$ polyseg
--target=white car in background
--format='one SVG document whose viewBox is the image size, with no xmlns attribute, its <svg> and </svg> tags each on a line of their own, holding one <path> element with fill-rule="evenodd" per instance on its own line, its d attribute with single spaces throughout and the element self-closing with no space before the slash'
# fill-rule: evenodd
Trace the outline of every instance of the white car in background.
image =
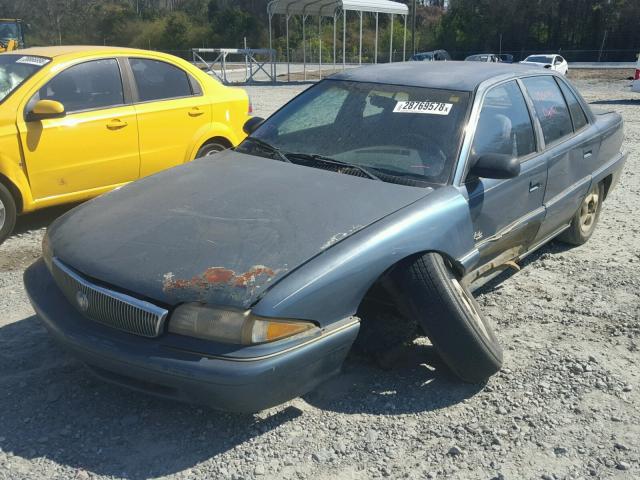
<svg viewBox="0 0 640 480">
<path fill-rule="evenodd" d="M 520 62 L 521 64 L 538 65 L 558 72 L 564 75 L 566 75 L 568 71 L 568 63 L 563 57 L 557 54 L 538 54 L 534 55 L 530 55 Z"/>
</svg>

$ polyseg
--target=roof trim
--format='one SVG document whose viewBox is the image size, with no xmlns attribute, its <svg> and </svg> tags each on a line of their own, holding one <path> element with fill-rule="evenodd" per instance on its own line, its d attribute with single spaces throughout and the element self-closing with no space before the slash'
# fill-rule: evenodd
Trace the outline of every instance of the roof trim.
<svg viewBox="0 0 640 480">
<path fill-rule="evenodd" d="M 391 14 L 408 15 L 408 6 L 405 4 L 388 0 L 273 0 L 268 3 L 267 10 L 269 15 L 279 14 L 286 15 L 333 16 L 340 11 L 352 11 L 367 12 Z"/>
</svg>

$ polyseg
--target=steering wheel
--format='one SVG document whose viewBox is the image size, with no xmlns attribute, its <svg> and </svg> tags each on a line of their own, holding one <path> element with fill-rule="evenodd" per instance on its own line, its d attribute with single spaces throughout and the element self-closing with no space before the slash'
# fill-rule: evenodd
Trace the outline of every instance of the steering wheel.
<svg viewBox="0 0 640 480">
<path fill-rule="evenodd" d="M 438 142 L 428 136 L 415 133 L 404 133 L 397 136 L 398 144 L 409 146 L 416 149 L 420 157 L 423 162 L 423 166 L 418 167 L 423 169 L 424 175 L 431 177 L 436 177 L 441 174 L 446 164 L 447 158 L 446 154 L 440 146 Z M 409 141 L 401 142 L 402 138 Z"/>
</svg>

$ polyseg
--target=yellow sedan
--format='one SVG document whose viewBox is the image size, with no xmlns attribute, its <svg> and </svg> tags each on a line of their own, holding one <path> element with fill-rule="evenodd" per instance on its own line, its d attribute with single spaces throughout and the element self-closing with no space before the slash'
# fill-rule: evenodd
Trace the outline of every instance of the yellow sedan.
<svg viewBox="0 0 640 480">
<path fill-rule="evenodd" d="M 54 205 L 85 200 L 142 177 L 236 145 L 245 137 L 242 127 L 249 115 L 249 102 L 245 90 L 224 86 L 191 64 L 174 56 L 150 51 L 112 47 L 63 46 L 32 48 L 0 54 L 0 244 L 12 232 L 18 214 Z"/>
</svg>

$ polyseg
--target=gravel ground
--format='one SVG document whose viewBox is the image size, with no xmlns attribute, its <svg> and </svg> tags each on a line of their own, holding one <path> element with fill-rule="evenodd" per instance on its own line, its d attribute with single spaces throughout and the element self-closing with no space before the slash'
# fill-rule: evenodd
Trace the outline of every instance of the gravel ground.
<svg viewBox="0 0 640 480">
<path fill-rule="evenodd" d="M 576 83 L 589 101 L 615 108 L 626 117 L 626 148 L 631 154 L 621 182 L 605 204 L 599 226 L 588 245 L 571 249 L 553 243 L 527 259 L 522 271 L 483 288 L 477 299 L 497 325 L 497 335 L 505 347 L 505 368 L 483 387 L 460 384 L 445 372 L 424 340 L 406 349 L 389 370 L 380 370 L 361 358 L 349 357 L 342 374 L 308 395 L 257 415 L 232 415 L 151 398 L 96 381 L 81 365 L 56 347 L 33 315 L 20 282 L 23 269 L 38 256 L 43 229 L 63 208 L 21 218 L 17 233 L 0 248 L 0 479 L 49 478 L 102 478 L 361 479 L 378 478 L 528 479 L 629 478 L 640 478 L 640 381 L 638 344 L 640 332 L 640 228 L 637 214 L 640 196 L 640 97 L 625 89 L 626 81 L 579 78 Z M 265 116 L 306 86 L 249 87 L 257 114 Z"/>
</svg>

